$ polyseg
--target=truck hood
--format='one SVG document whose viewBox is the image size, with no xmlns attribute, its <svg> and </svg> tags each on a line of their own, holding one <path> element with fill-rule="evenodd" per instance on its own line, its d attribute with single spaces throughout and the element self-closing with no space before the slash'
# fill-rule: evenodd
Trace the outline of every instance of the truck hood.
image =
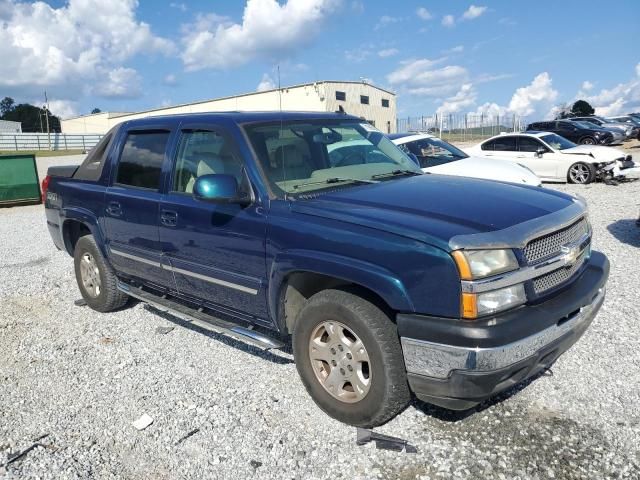
<svg viewBox="0 0 640 480">
<path fill-rule="evenodd" d="M 626 155 L 623 151 L 615 148 L 603 146 L 580 145 L 569 149 L 561 150 L 561 153 L 573 155 L 588 155 L 592 156 L 594 162 L 607 162 L 624 159 Z"/>
<path fill-rule="evenodd" d="M 420 176 L 389 180 L 375 184 L 351 187 L 301 198 L 291 202 L 292 213 L 317 216 L 388 232 L 428 243 L 447 250 L 449 240 L 455 236 L 492 232 L 508 228 L 570 207 L 575 199 L 562 193 L 542 188 L 461 177 L 425 174 Z"/>
<path fill-rule="evenodd" d="M 534 186 L 540 186 L 541 182 L 539 178 L 530 170 L 521 166 L 514 162 L 509 162 L 502 160 L 497 160 L 488 158 L 471 156 L 466 158 L 433 167 L 424 168 L 423 171 L 432 173 L 476 178 L 515 183 L 521 183 Z"/>
</svg>

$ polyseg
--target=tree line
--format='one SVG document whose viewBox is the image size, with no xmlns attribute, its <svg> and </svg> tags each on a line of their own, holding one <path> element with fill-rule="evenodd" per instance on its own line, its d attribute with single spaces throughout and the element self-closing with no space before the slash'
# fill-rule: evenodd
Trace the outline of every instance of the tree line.
<svg viewBox="0 0 640 480">
<path fill-rule="evenodd" d="M 4 97 L 0 102 L 0 119 L 10 121 L 21 122 L 23 132 L 47 132 L 47 116 L 48 118 L 50 132 L 61 132 L 60 119 L 45 108 L 41 108 L 30 104 L 24 103 L 16 104 L 13 98 L 9 97 Z"/>
</svg>

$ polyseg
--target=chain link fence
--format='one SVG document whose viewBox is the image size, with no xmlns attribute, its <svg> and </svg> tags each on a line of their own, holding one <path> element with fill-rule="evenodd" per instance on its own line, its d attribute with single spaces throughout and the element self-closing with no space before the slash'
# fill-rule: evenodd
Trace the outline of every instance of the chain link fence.
<svg viewBox="0 0 640 480">
<path fill-rule="evenodd" d="M 441 115 L 436 114 L 428 116 L 397 118 L 397 133 L 415 132 L 431 133 L 445 140 L 461 142 L 472 141 L 479 141 L 504 132 L 511 132 L 525 130 L 527 123 L 526 118 L 518 115 L 457 114 L 451 114 Z"/>
</svg>

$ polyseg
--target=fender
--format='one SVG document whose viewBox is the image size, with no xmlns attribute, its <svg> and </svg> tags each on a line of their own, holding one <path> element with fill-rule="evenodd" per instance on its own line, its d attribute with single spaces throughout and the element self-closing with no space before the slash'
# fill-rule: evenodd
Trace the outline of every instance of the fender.
<svg viewBox="0 0 640 480">
<path fill-rule="evenodd" d="M 76 221 L 85 225 L 91 232 L 94 237 L 99 248 L 104 258 L 109 262 L 106 248 L 105 237 L 100 226 L 98 219 L 92 211 L 81 207 L 73 206 L 63 207 L 60 214 L 64 244 L 67 251 L 71 256 L 70 248 L 64 235 L 66 224 L 71 221 Z"/>
<path fill-rule="evenodd" d="M 394 310 L 409 312 L 415 311 L 413 304 L 401 280 L 392 272 L 378 265 L 335 254 L 310 250 L 296 249 L 280 252 L 273 260 L 269 274 L 268 300 L 269 304 L 269 312 L 275 324 L 278 324 L 278 307 L 281 289 L 284 282 L 288 275 L 295 272 L 306 272 L 326 275 L 365 287 L 378 295 Z"/>
</svg>

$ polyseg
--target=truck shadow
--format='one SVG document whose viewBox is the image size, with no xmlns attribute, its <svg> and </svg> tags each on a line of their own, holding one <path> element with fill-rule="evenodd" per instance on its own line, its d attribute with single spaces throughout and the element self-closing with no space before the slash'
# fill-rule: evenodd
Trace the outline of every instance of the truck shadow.
<svg viewBox="0 0 640 480">
<path fill-rule="evenodd" d="M 623 243 L 636 247 L 640 247 L 640 229 L 636 224 L 636 220 L 632 219 L 621 219 L 623 220 L 618 220 L 608 225 L 607 230 L 618 240 Z"/>
<path fill-rule="evenodd" d="M 196 332 L 226 345 L 260 358 L 277 364 L 284 365 L 294 363 L 293 359 L 289 358 L 292 350 L 289 343 L 279 351 L 283 354 L 279 355 L 269 350 L 263 350 L 259 348 L 219 333 L 214 332 L 190 323 L 168 313 L 157 309 L 149 305 L 144 305 L 145 309 L 158 316 L 180 327 Z"/>
<path fill-rule="evenodd" d="M 412 401 L 412 406 L 424 414 L 441 421 L 453 423 L 462 421 L 472 416 L 501 403 L 517 394 L 539 378 L 546 376 L 553 376 L 551 368 L 540 372 L 535 375 L 483 402 L 475 407 L 468 410 L 460 411 L 451 410 L 421 401 L 416 398 Z"/>
</svg>

